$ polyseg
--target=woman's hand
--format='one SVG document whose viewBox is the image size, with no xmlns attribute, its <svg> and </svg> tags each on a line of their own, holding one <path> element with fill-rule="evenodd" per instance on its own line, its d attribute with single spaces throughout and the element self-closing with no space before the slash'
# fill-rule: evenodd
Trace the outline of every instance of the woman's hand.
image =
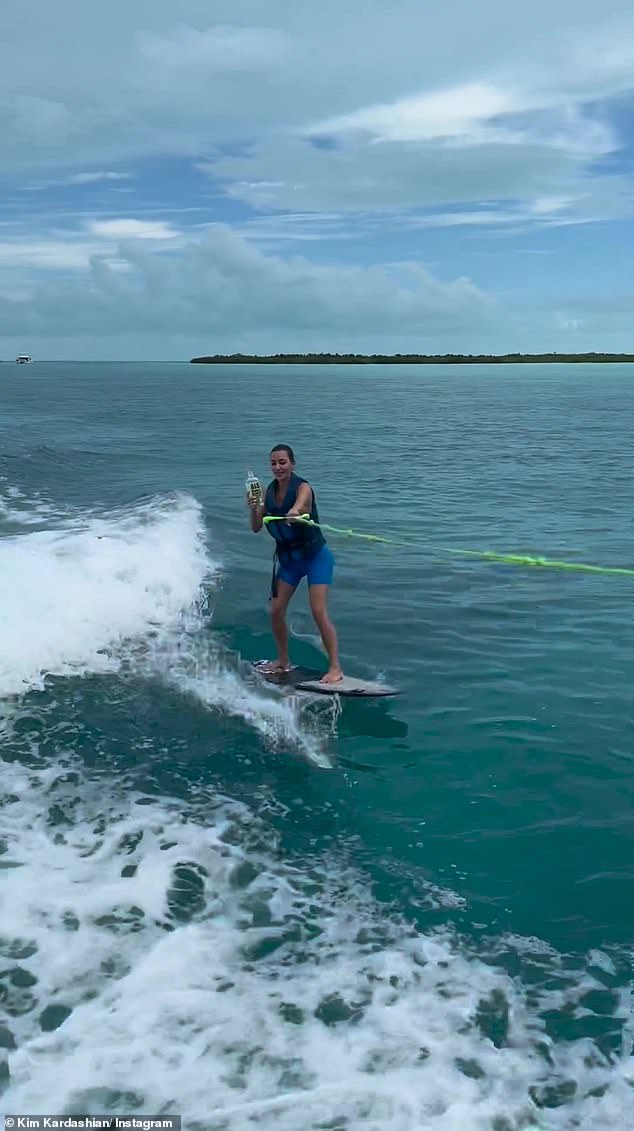
<svg viewBox="0 0 634 1131">
<path fill-rule="evenodd" d="M 248 492 L 246 498 L 247 505 L 250 512 L 250 523 L 251 529 L 254 533 L 258 533 L 263 528 L 263 518 L 265 511 L 265 506 L 263 502 L 256 499 Z"/>
</svg>

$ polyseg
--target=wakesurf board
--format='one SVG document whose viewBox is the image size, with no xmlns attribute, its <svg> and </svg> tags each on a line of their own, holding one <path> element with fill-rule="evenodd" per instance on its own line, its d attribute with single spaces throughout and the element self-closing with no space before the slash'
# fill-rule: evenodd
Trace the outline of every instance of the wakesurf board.
<svg viewBox="0 0 634 1131">
<path fill-rule="evenodd" d="M 350 676 L 344 676 L 342 680 L 332 683 L 322 683 L 323 671 L 301 666 L 294 667 L 286 671 L 266 671 L 265 667 L 270 661 L 262 660 L 253 663 L 253 667 L 260 676 L 272 684 L 302 692 L 360 698 L 392 697 L 400 694 L 400 690 L 382 682 L 365 680 Z"/>
</svg>

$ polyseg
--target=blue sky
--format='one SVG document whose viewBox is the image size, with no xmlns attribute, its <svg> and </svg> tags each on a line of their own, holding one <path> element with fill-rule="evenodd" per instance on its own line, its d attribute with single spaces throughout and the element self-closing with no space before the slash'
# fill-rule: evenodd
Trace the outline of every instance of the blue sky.
<svg viewBox="0 0 634 1131">
<path fill-rule="evenodd" d="M 446 0 L 442 6 L 415 0 L 321 0 L 319 5 L 283 0 L 114 0 L 100 7 L 78 0 L 4 0 L 0 23 L 0 357 L 181 359 L 201 352 L 307 350 L 395 351 L 634 350 L 634 8 L 620 0 L 539 0 L 517 9 L 505 0 Z"/>
</svg>

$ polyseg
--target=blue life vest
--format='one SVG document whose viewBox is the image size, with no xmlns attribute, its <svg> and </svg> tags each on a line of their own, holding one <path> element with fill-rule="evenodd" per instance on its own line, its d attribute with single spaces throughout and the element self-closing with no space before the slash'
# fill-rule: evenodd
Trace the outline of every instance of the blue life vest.
<svg viewBox="0 0 634 1131">
<path fill-rule="evenodd" d="M 320 529 L 298 523 L 273 522 L 266 525 L 268 531 L 275 540 L 277 557 L 281 563 L 313 557 L 326 542 Z M 292 472 L 286 493 L 280 504 L 276 503 L 275 490 L 275 481 L 271 482 L 267 488 L 265 498 L 265 514 L 273 516 L 284 516 L 295 505 L 300 484 L 308 482 Z M 310 517 L 315 522 L 320 522 L 313 491 Z"/>
</svg>

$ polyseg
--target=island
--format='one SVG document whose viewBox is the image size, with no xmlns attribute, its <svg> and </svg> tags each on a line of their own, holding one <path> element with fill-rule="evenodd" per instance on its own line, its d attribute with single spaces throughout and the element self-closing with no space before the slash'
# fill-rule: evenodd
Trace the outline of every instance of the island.
<svg viewBox="0 0 634 1131">
<path fill-rule="evenodd" d="M 386 354 L 288 353 L 269 355 L 253 355 L 240 353 L 211 355 L 191 358 L 192 364 L 285 364 L 308 365 L 314 364 L 381 365 L 407 364 L 423 365 L 512 364 L 611 363 L 634 363 L 634 354 L 618 353 L 553 353 L 530 354 L 514 353 L 495 355 L 481 354 L 475 355 L 453 354 L 434 355 L 414 354 Z"/>
</svg>

